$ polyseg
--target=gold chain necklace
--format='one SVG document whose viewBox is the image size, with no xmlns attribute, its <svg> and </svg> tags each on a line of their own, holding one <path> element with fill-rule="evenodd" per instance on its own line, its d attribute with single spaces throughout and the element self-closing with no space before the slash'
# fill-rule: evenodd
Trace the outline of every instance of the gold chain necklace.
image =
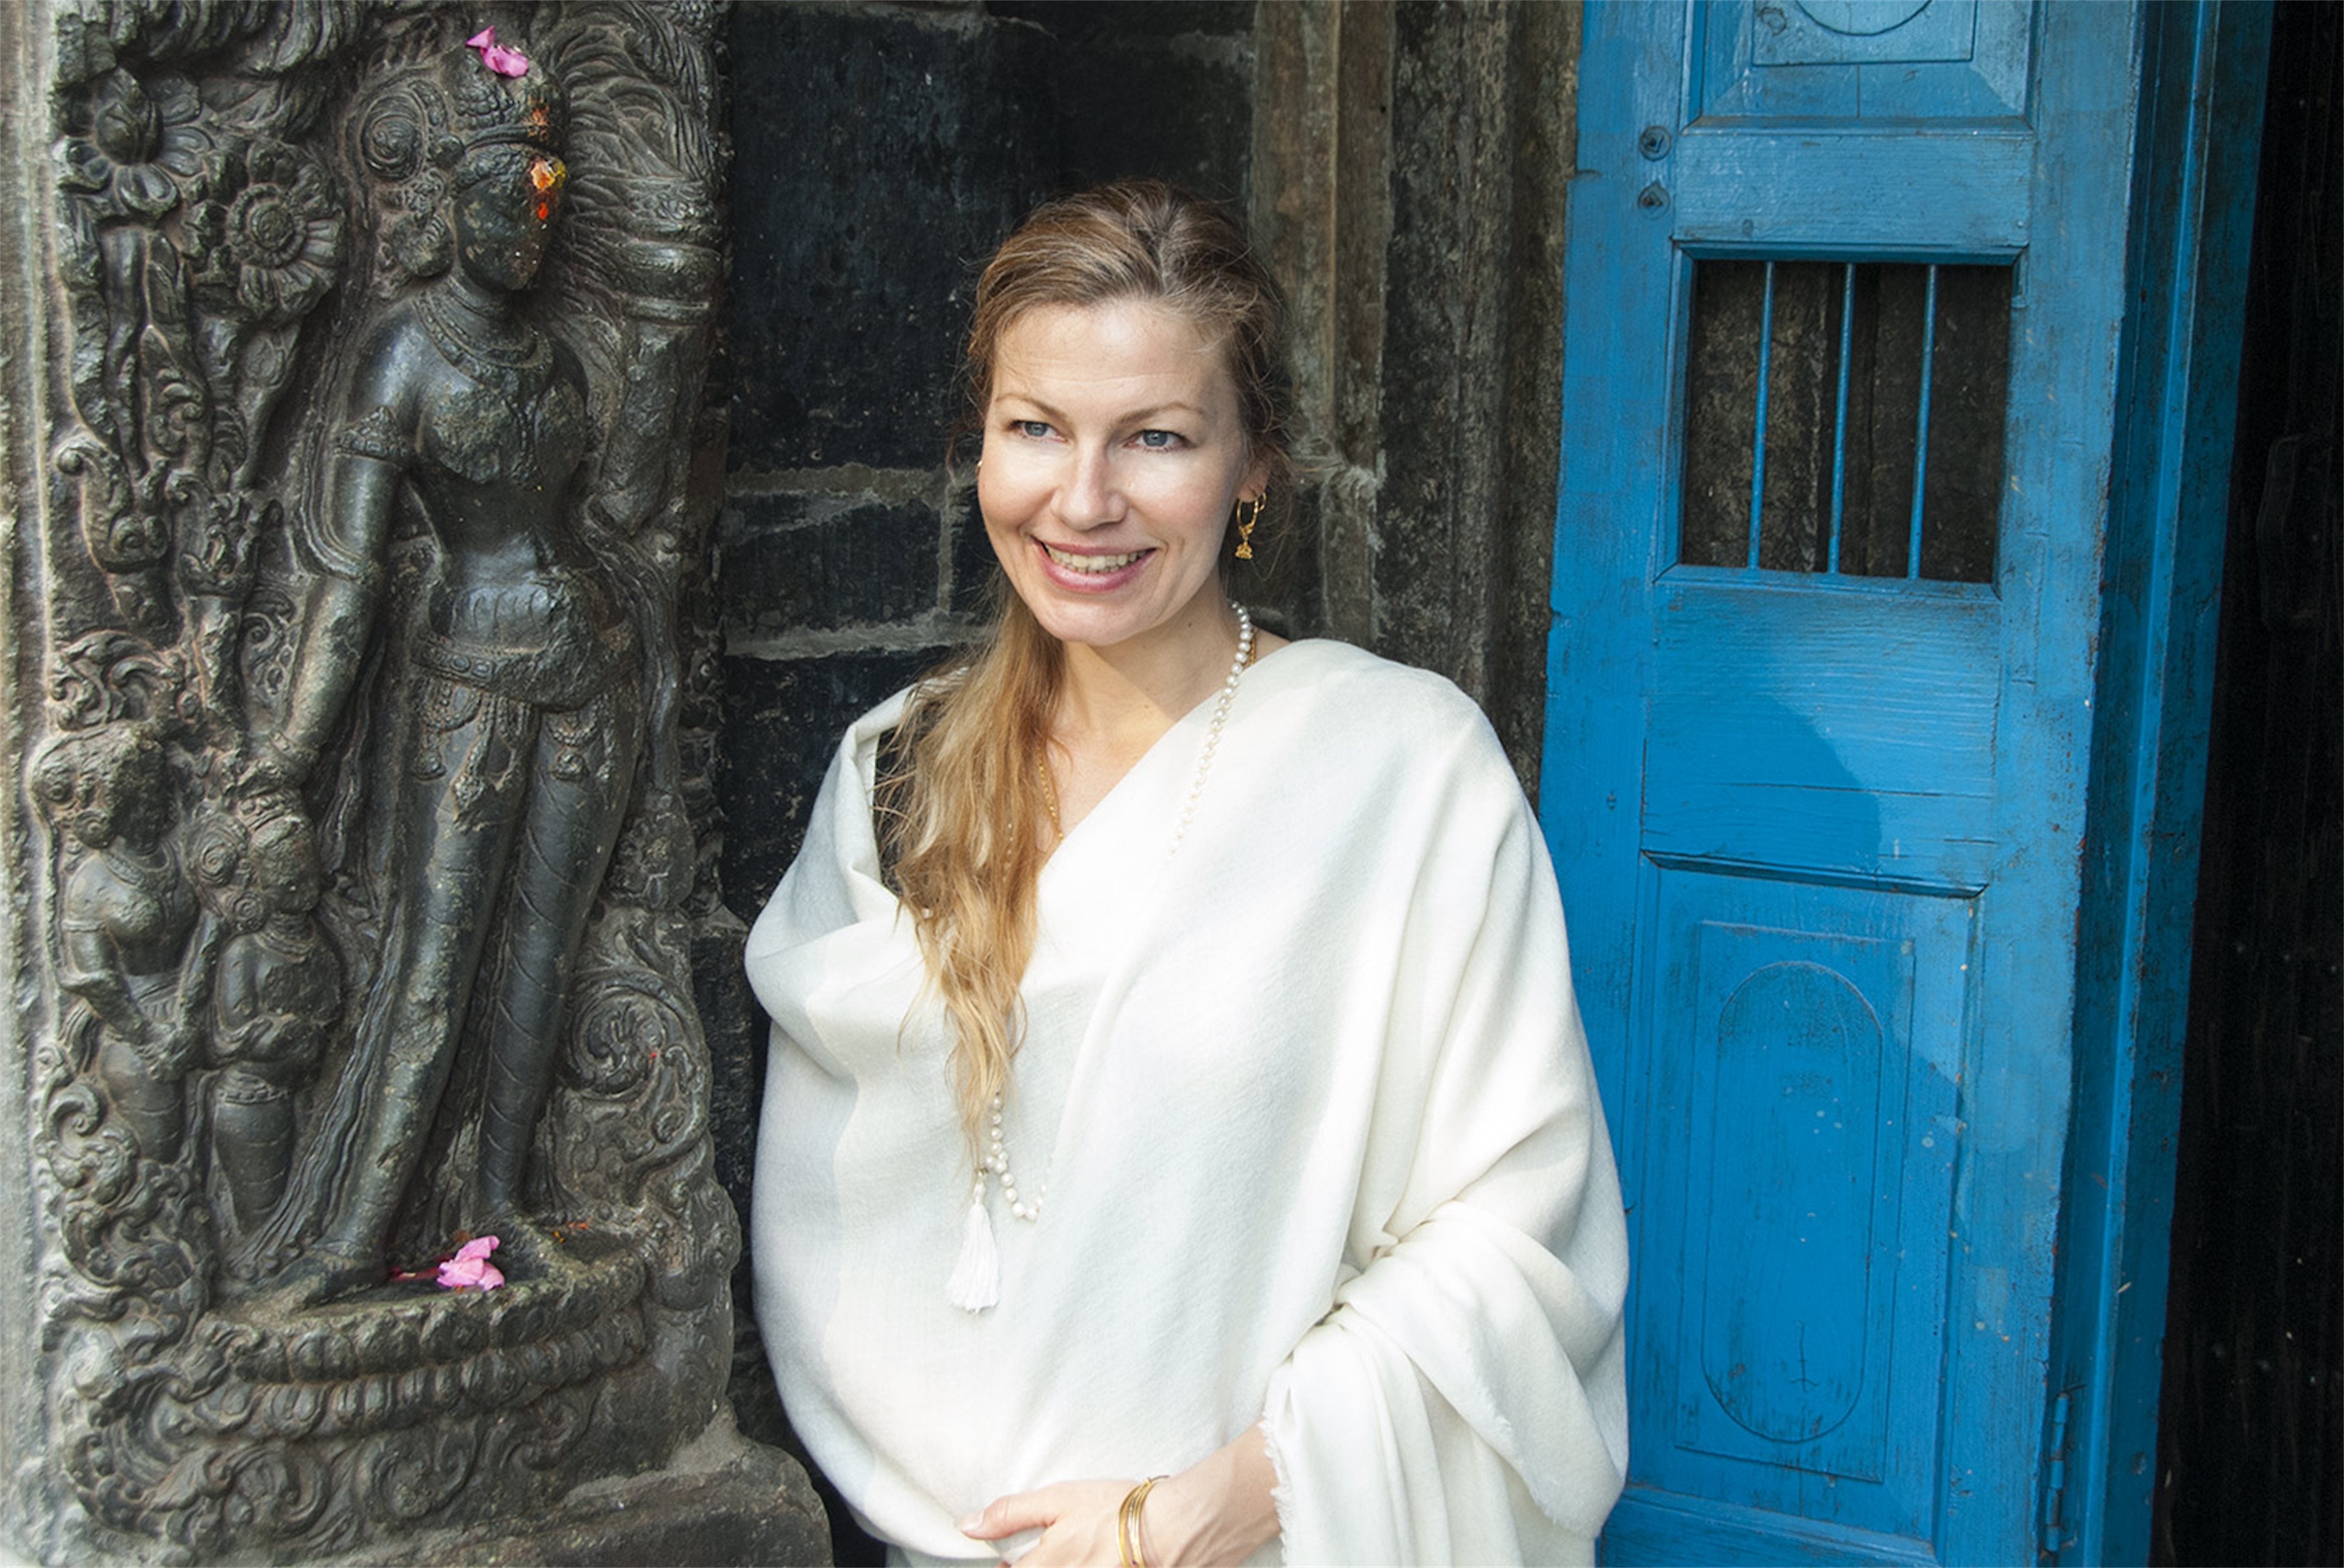
<svg viewBox="0 0 2344 1568">
<path fill-rule="evenodd" d="M 1054 782 L 1047 763 L 1047 743 L 1036 757 L 1036 767 L 1042 786 L 1046 806 L 1056 839 L 1063 842 L 1065 835 Z"/>
</svg>

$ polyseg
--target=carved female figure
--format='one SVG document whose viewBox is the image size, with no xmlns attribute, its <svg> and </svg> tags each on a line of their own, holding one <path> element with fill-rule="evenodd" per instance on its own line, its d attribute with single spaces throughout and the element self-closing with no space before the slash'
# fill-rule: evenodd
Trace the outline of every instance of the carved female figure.
<svg viewBox="0 0 2344 1568">
<path fill-rule="evenodd" d="M 393 894 L 383 953 L 338 1094 L 304 1153 L 288 1206 L 305 1246 L 279 1280 L 292 1299 L 316 1302 L 383 1280 L 386 1233 L 417 1170 L 480 986 L 485 1057 L 472 1223 L 497 1231 L 521 1269 L 546 1257 L 545 1239 L 518 1214 L 531 1132 L 549 1091 L 569 975 L 629 801 L 642 729 L 637 638 L 618 584 L 577 526 L 571 492 L 589 438 L 583 375 L 574 357 L 518 310 L 545 254 L 562 195 L 561 98 L 540 66 L 510 76 L 460 51 L 431 74 L 388 88 L 359 121 L 359 153 L 377 177 L 402 181 L 410 213 L 386 238 L 411 271 L 449 270 L 386 309 L 359 347 L 342 392 L 320 509 L 296 534 L 316 575 L 307 598 L 281 720 L 251 769 L 258 783 L 298 783 L 345 724 L 386 600 L 395 515 L 412 506 L 427 519 L 436 552 L 405 640 L 406 679 L 396 699 L 395 772 L 370 784 L 391 793 Z"/>
<path fill-rule="evenodd" d="M 198 1042 L 179 1002 L 183 956 L 196 913 L 194 899 L 168 842 L 171 804 L 162 747 L 144 726 L 126 723 L 68 733 L 49 743 L 31 770 L 33 793 L 60 837 L 78 844 L 80 857 L 65 877 L 57 900 L 61 985 L 86 1003 L 102 1026 L 92 1068 L 145 1158 L 166 1163 L 179 1158 L 185 1129 L 183 1080 Z"/>
</svg>

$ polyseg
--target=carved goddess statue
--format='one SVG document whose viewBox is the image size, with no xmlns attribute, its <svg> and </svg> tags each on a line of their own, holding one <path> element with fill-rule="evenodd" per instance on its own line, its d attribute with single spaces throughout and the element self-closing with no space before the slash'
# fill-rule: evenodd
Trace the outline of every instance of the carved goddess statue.
<svg viewBox="0 0 2344 1568">
<path fill-rule="evenodd" d="M 429 280 L 388 306 L 360 339 L 343 375 L 318 505 L 296 531 L 311 574 L 278 726 L 258 747 L 248 774 L 257 786 L 298 784 L 369 704 L 362 673 L 379 634 L 402 639 L 404 676 L 362 717 L 391 738 L 368 782 L 389 835 L 384 942 L 338 1090 L 309 1137 L 274 1228 L 278 1290 L 296 1302 L 318 1302 L 383 1280 L 388 1234 L 419 1167 L 460 1057 L 480 1051 L 477 1153 L 465 1207 L 472 1229 L 498 1233 L 522 1273 L 551 1259 L 550 1242 L 520 1214 L 530 1137 L 550 1089 L 570 973 L 631 798 L 643 726 L 638 638 L 621 586 L 581 528 L 573 493 L 590 435 L 583 374 L 570 350 L 526 319 L 519 308 L 546 254 L 564 192 L 563 98 L 542 67 L 507 49 L 460 50 L 380 91 L 357 120 L 358 152 L 398 213 L 382 238 L 399 268 Z M 397 520 L 420 514 L 433 548 L 409 626 L 385 627 Z"/>
</svg>

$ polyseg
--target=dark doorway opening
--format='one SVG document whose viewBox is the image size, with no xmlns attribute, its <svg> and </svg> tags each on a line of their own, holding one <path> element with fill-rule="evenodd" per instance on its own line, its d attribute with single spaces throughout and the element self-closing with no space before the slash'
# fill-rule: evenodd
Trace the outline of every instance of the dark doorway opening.
<svg viewBox="0 0 2344 1568">
<path fill-rule="evenodd" d="M 2337 201 L 2344 135 L 2337 106 L 2344 74 L 2344 6 L 2303 0 L 2276 8 L 2250 272 L 2192 969 L 2160 1419 L 2153 1562 L 2177 1564 L 2344 1563 L 2344 551 L 2339 528 L 2339 379 L 2344 379 L 2344 209 Z"/>
</svg>

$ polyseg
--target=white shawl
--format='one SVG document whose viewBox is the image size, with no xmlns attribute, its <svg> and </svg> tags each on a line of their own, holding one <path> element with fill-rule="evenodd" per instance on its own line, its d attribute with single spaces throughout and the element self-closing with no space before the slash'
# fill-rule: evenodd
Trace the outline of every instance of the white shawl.
<svg viewBox="0 0 2344 1568">
<path fill-rule="evenodd" d="M 902 711 L 899 694 L 851 728 L 818 797 L 803 851 L 751 934 L 746 966 L 774 1025 L 755 1177 L 753 1231 L 759 1317 L 787 1411 L 811 1452 L 870 1528 L 915 1561 L 988 1558 L 953 1522 L 997 1496 L 1060 1480 L 1177 1472 L 1258 1421 L 1269 1436 L 1282 1536 L 1258 1560 L 1309 1563 L 1584 1562 L 1625 1474 L 1624 1228 L 1616 1176 L 1570 981 L 1559 898 L 1537 826 L 1483 715 L 1448 682 L 1333 642 L 1298 642 L 1245 674 L 1185 841 L 1166 857 L 1207 729 L 1209 703 L 1180 720 L 1063 843 L 1040 876 L 1037 946 L 1022 986 L 1028 1024 L 1005 1118 L 1010 1161 L 1026 1196 L 1047 1183 L 1038 1222 L 1012 1219 L 995 1186 L 987 1199 L 1000 1246 L 999 1304 L 975 1315 L 946 1302 L 972 1181 L 951 1094 L 945 1033 L 909 923 L 879 879 L 870 802 L 876 742 Z"/>
</svg>

